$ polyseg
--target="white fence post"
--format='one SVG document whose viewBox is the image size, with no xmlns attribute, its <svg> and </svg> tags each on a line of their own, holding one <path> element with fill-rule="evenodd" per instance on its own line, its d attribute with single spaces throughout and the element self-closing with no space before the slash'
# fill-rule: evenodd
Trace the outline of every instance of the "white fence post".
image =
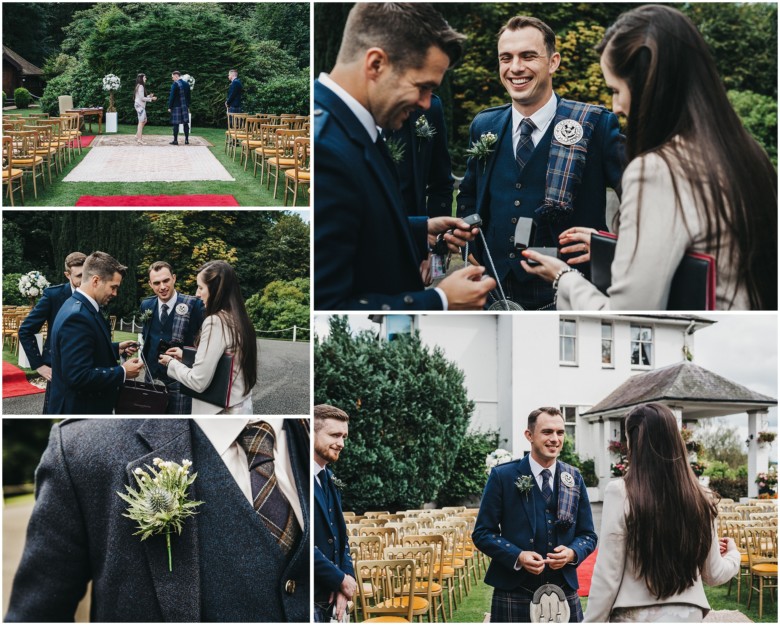
<svg viewBox="0 0 780 625">
<path fill-rule="evenodd" d="M 293 327 L 293 342 L 296 342 L 297 331 L 297 327 L 295 324 Z"/>
</svg>

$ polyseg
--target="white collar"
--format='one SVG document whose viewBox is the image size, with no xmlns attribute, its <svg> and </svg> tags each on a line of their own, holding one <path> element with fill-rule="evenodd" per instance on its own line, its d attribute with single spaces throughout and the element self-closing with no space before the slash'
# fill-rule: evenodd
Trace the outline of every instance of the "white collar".
<svg viewBox="0 0 780 625">
<path fill-rule="evenodd" d="M 321 471 L 327 468 L 327 463 L 320 465 L 318 459 L 314 457 L 311 464 L 311 469 L 314 476 L 318 476 Z"/>
<path fill-rule="evenodd" d="M 374 143 L 375 143 L 379 135 L 376 123 L 371 113 L 357 100 L 342 87 L 337 83 L 326 73 L 322 71 L 318 78 L 321 84 L 333 91 L 335 95 L 343 101 L 365 129 Z"/>
<path fill-rule="evenodd" d="M 543 135 L 554 118 L 557 108 L 557 100 L 555 94 L 552 92 L 550 99 L 539 109 L 531 115 L 529 117 L 534 124 L 537 130 L 533 132 L 538 132 Z M 519 133 L 519 125 L 525 117 L 512 105 L 512 125 L 513 133 Z"/>
<path fill-rule="evenodd" d="M 551 472 L 551 485 L 554 481 L 555 475 L 557 467 L 557 460 L 549 467 L 544 467 L 534 460 L 529 452 L 529 460 L 530 466 L 533 476 L 537 479 L 542 471 L 546 468 Z"/>
<path fill-rule="evenodd" d="M 163 302 L 159 297 L 157 299 L 158 309 L 161 313 L 162 305 L 166 304 L 168 307 L 169 314 L 172 313 L 175 307 L 178 294 L 175 289 L 172 296 L 167 302 Z"/>
<path fill-rule="evenodd" d="M 243 430 L 249 423 L 261 421 L 267 422 L 274 430 L 275 438 L 278 442 L 279 434 L 283 426 L 283 418 L 279 417 L 265 417 L 262 419 L 235 419 L 196 417 L 195 421 L 207 437 L 219 455 L 221 456 L 231 447 Z M 277 444 L 275 441 L 275 449 Z"/>
<path fill-rule="evenodd" d="M 97 312 L 99 312 L 100 308 L 96 300 L 90 296 L 79 287 L 79 288 L 75 289 L 84 296 L 90 302 Z"/>
</svg>

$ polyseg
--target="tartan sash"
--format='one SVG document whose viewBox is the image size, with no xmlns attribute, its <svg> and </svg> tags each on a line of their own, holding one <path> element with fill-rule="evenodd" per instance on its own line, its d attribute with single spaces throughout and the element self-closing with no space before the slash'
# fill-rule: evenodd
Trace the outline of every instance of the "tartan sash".
<svg viewBox="0 0 780 625">
<path fill-rule="evenodd" d="M 564 530 L 569 528 L 575 524 L 580 496 L 580 481 L 578 469 L 558 460 L 558 502 L 556 526 Z M 569 473 L 575 482 L 573 487 L 566 486 L 561 479 L 563 473 Z"/>
</svg>

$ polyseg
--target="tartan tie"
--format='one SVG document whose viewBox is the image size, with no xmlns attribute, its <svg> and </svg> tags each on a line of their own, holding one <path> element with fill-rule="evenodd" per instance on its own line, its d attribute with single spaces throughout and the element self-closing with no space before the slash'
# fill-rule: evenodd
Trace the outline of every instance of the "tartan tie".
<svg viewBox="0 0 780 625">
<path fill-rule="evenodd" d="M 160 321 L 161 325 L 164 326 L 168 318 L 169 314 L 168 309 L 168 305 L 166 304 L 162 304 L 161 310 Z"/>
<path fill-rule="evenodd" d="M 550 502 L 552 495 L 552 489 L 550 483 L 551 473 L 549 469 L 544 469 L 540 472 L 543 480 L 542 485 L 542 495 L 544 496 L 546 503 Z"/>
<path fill-rule="evenodd" d="M 534 149 L 534 145 L 531 138 L 532 131 L 536 128 L 534 123 L 530 118 L 526 118 L 521 121 L 520 128 L 520 136 L 516 151 L 516 160 L 521 171 L 530 158 Z"/>
<path fill-rule="evenodd" d="M 261 518 L 267 528 L 276 539 L 281 549 L 286 554 L 296 545 L 301 534 L 300 528 L 290 503 L 279 487 L 275 473 L 274 454 L 275 435 L 272 426 L 266 422 L 262 421 L 247 426 L 237 440 L 246 453 L 249 467 L 254 509 Z"/>
</svg>

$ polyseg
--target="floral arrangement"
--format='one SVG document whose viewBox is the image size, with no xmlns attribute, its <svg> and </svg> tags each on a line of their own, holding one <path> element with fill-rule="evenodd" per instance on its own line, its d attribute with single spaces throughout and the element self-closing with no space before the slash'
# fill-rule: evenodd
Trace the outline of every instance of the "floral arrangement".
<svg viewBox="0 0 780 625">
<path fill-rule="evenodd" d="M 181 76 L 181 79 L 188 83 L 190 90 L 194 90 L 195 78 L 188 74 L 185 74 Z"/>
<path fill-rule="evenodd" d="M 415 133 L 417 137 L 429 141 L 436 135 L 436 130 L 428 121 L 424 114 L 417 119 L 415 126 Z M 418 151 L 420 150 L 421 144 L 418 144 Z"/>
<path fill-rule="evenodd" d="M 508 451 L 501 448 L 498 448 L 486 456 L 486 473 L 489 474 L 494 467 L 512 460 L 512 454 Z"/>
<path fill-rule="evenodd" d="M 618 440 L 612 440 L 608 442 L 608 452 L 621 456 L 626 456 L 628 451 L 626 443 Z"/>
<path fill-rule="evenodd" d="M 142 325 L 146 324 L 151 318 L 153 313 L 151 308 L 149 308 L 140 312 L 138 316 L 138 323 Z"/>
<path fill-rule="evenodd" d="M 113 74 L 108 74 L 103 77 L 103 90 L 108 91 L 110 100 L 109 105 L 108 112 L 116 112 L 114 101 L 114 93 L 118 91 L 121 85 L 121 79 L 117 76 Z"/>
<path fill-rule="evenodd" d="M 523 475 L 516 478 L 515 485 L 520 493 L 525 495 L 527 500 L 528 493 L 532 490 L 534 484 L 534 480 L 532 476 L 527 475 Z"/>
<path fill-rule="evenodd" d="M 491 132 L 487 132 L 482 134 L 479 140 L 473 143 L 471 147 L 466 150 L 467 154 L 483 161 L 483 174 L 485 170 L 487 157 L 493 152 L 493 147 L 497 141 L 497 136 Z"/>
<path fill-rule="evenodd" d="M 766 472 L 761 472 L 757 474 L 755 481 L 758 485 L 760 489 L 770 490 L 774 490 L 778 482 L 776 469 L 774 467 Z"/>
<path fill-rule="evenodd" d="M 776 437 L 776 433 L 769 431 L 762 431 L 758 433 L 757 442 L 760 444 L 772 443 Z"/>
<path fill-rule="evenodd" d="M 39 271 L 32 271 L 21 276 L 19 280 L 18 287 L 21 294 L 26 297 L 33 299 L 41 295 L 44 289 L 51 285 L 46 278 Z"/>
<path fill-rule="evenodd" d="M 613 477 L 623 477 L 628 469 L 628 464 L 623 460 L 619 461 L 610 465 L 610 470 Z"/>
<path fill-rule="evenodd" d="M 340 491 L 344 491 L 346 487 L 346 486 L 345 482 L 334 475 L 331 475 L 331 483 Z"/>
<path fill-rule="evenodd" d="M 190 475 L 191 460 L 183 459 L 181 465 L 171 461 L 164 461 L 159 458 L 154 458 L 152 467 L 146 464 L 147 471 L 139 467 L 135 469 L 134 476 L 138 490 L 126 485 L 127 494 L 116 492 L 129 506 L 124 516 L 137 522 L 138 531 L 133 535 L 141 535 L 142 541 L 154 535 L 165 534 L 168 554 L 169 571 L 172 571 L 171 533 L 181 534 L 184 520 L 198 512 L 193 509 L 205 503 L 188 499 L 188 490 L 197 477 L 197 473 Z"/>
<path fill-rule="evenodd" d="M 393 163 L 398 164 L 402 162 L 404 158 L 405 144 L 400 138 L 385 138 L 385 143 Z"/>
<path fill-rule="evenodd" d="M 697 477 L 701 476 L 706 468 L 706 464 L 702 462 L 690 462 L 690 465 L 693 472 Z"/>
</svg>

